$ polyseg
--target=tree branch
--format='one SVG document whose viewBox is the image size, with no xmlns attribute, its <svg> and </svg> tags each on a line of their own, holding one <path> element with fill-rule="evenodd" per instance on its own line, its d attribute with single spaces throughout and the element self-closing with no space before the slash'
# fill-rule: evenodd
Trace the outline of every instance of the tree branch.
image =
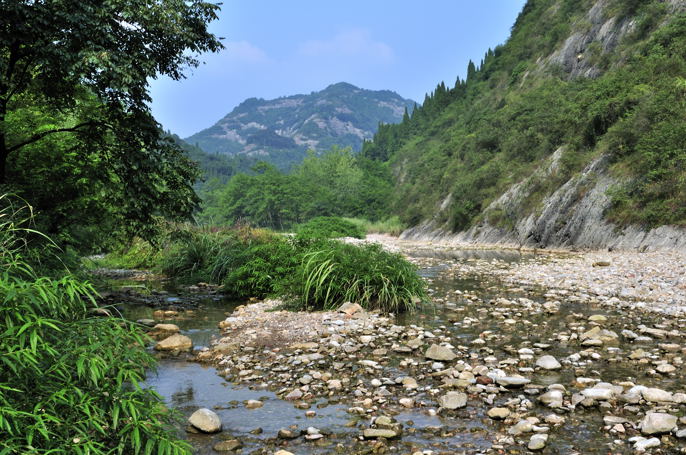
<svg viewBox="0 0 686 455">
<path fill-rule="evenodd" d="M 7 154 L 11 153 L 29 144 L 36 142 L 45 137 L 52 134 L 66 132 L 75 132 L 85 127 L 89 126 L 93 126 L 97 124 L 96 122 L 88 121 L 77 125 L 73 127 L 65 128 L 59 128 L 45 131 L 38 133 L 23 141 L 7 148 Z"/>
</svg>

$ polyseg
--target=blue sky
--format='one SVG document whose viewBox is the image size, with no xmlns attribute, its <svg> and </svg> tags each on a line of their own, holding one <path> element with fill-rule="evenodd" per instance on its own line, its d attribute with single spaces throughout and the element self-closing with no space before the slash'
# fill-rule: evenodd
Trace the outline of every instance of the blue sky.
<svg viewBox="0 0 686 455">
<path fill-rule="evenodd" d="M 451 86 L 458 75 L 464 78 L 469 58 L 478 63 L 486 50 L 504 42 L 525 0 L 365 0 L 330 1 L 298 0 L 224 0 L 219 19 L 209 27 L 213 33 L 224 38 L 225 50 L 217 54 L 205 54 L 199 59 L 206 63 L 188 71 L 186 80 L 174 81 L 164 78 L 151 81 L 152 109 L 157 119 L 166 129 L 185 137 L 210 126 L 247 98 L 256 97 L 268 99 L 320 90 L 333 83 L 345 81 L 366 89 L 389 89 L 418 102 L 442 80 Z"/>
</svg>

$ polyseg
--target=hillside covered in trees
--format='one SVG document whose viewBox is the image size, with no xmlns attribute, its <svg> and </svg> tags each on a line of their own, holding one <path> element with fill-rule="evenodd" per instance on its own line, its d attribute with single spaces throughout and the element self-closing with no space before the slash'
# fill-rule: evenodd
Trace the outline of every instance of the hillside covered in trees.
<svg viewBox="0 0 686 455">
<path fill-rule="evenodd" d="M 440 83 L 419 108 L 399 125 L 384 125 L 363 148 L 363 156 L 388 164 L 395 179 L 391 210 L 415 228 L 415 236 L 461 234 L 462 240 L 501 241 L 538 246 L 554 245 L 611 246 L 614 242 L 629 247 L 638 247 L 649 230 L 668 224 L 677 228 L 654 238 L 678 235 L 678 227 L 686 225 L 686 3 L 682 0 L 621 1 L 617 0 L 529 0 L 519 16 L 507 43 L 487 52 L 480 63 L 470 63 L 465 81 L 460 79 L 452 86 Z"/>
</svg>

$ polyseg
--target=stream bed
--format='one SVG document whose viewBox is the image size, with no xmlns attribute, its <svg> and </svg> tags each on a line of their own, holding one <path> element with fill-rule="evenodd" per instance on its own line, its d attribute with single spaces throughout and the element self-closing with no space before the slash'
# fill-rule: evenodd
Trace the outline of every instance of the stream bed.
<svg viewBox="0 0 686 455">
<path fill-rule="evenodd" d="M 180 429 L 199 454 L 216 454 L 212 446 L 225 439 L 239 439 L 243 453 L 271 454 L 282 448 L 296 454 L 361 453 L 441 454 L 530 453 L 526 446 L 532 433 L 513 434 L 508 430 L 522 418 L 534 418 L 542 433 L 550 435 L 542 452 L 551 454 L 634 453 L 628 438 L 641 434 L 635 429 L 647 408 L 643 405 L 611 402 L 576 403 L 573 393 L 597 382 L 637 384 L 681 393 L 684 376 L 682 355 L 681 320 L 660 315 L 580 302 L 571 295 L 503 284 L 486 273 L 464 274 L 464 265 L 477 261 L 481 269 L 514 267 L 539 258 L 510 251 L 468 250 L 445 252 L 417 249 L 410 254 L 411 260 L 419 265 L 421 275 L 428 280 L 433 301 L 415 313 L 401 315 L 393 322 L 426 341 L 424 347 L 411 353 L 393 351 L 390 343 L 380 339 L 376 346 L 388 348 L 380 366 L 350 378 L 350 395 L 314 393 L 306 411 L 283 399 L 285 386 L 265 372 L 263 380 L 247 382 L 234 375 L 183 357 L 161 359 L 156 373 L 149 374 L 147 385 L 154 388 L 169 405 L 187 417 L 198 408 L 212 408 L 223 420 L 223 432 L 212 435 L 187 433 Z M 218 326 L 241 302 L 230 302 L 215 294 L 192 293 L 154 280 L 135 283 L 158 297 L 156 307 L 130 303 L 118 305 L 123 315 L 131 320 L 153 319 L 153 311 L 163 309 L 179 312 L 168 320 L 193 340 L 195 348 L 211 346 L 212 340 L 221 336 Z M 431 375 L 445 367 L 441 362 L 426 362 L 421 354 L 433 339 L 449 340 L 458 355 L 458 365 L 474 385 L 472 367 L 484 365 L 527 377 L 531 382 L 522 388 L 492 393 L 490 382 L 483 381 L 480 389 L 469 388 L 467 407 L 442 413 L 436 401 L 445 389 Z M 367 427 L 371 419 L 387 412 L 405 428 L 401 439 L 384 442 L 360 440 L 360 430 Z M 621 335 L 600 344 L 580 345 L 579 335 L 597 326 Z M 302 438 L 287 440 L 276 437 L 281 428 L 304 431 L 311 426 L 325 437 L 312 441 Z M 565 406 L 549 407 L 538 398 L 552 385 L 563 386 Z M 684 453 L 684 446 L 677 437 L 665 436 L 654 453 Z M 545 353 L 563 363 L 560 369 L 548 370 L 535 367 L 534 361 Z M 415 390 L 392 386 L 393 379 L 413 375 L 421 383 Z M 651 404 L 657 410 L 668 410 L 680 418 L 685 412 L 680 402 Z M 374 398 L 374 405 L 362 415 L 350 410 L 358 406 L 350 399 Z M 509 408 L 512 415 L 503 421 L 491 419 L 486 412 L 493 407 Z M 384 379 L 390 391 L 387 397 L 377 400 L 373 379 Z M 393 403 L 403 396 L 417 404 L 408 409 Z M 309 368 L 329 369 L 336 376 L 335 368 L 323 361 Z M 258 409 L 245 409 L 248 399 L 264 403 Z M 655 369 L 664 363 L 675 367 L 664 375 Z M 288 371 L 287 365 L 273 365 L 275 370 Z M 655 328 L 652 332 L 640 333 L 639 327 Z M 132 286 L 129 282 L 119 281 L 117 286 Z M 300 365 L 292 373 L 300 375 Z"/>
</svg>

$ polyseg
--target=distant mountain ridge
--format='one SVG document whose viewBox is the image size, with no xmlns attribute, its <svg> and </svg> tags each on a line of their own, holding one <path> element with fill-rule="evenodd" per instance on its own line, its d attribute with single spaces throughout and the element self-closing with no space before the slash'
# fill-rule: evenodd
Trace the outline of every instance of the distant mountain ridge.
<svg viewBox="0 0 686 455">
<path fill-rule="evenodd" d="M 401 121 L 406 109 L 411 112 L 415 102 L 388 90 L 377 91 L 362 89 L 348 83 L 341 82 L 329 86 L 324 90 L 306 95 L 293 95 L 270 100 L 249 98 L 212 126 L 185 139 L 189 144 L 196 145 L 210 154 L 245 155 L 271 162 L 283 168 L 300 160 L 308 149 L 323 151 L 334 145 L 352 147 L 356 152 L 361 149 L 363 141 L 372 138 L 380 122 L 387 123 L 397 123 Z"/>
</svg>

